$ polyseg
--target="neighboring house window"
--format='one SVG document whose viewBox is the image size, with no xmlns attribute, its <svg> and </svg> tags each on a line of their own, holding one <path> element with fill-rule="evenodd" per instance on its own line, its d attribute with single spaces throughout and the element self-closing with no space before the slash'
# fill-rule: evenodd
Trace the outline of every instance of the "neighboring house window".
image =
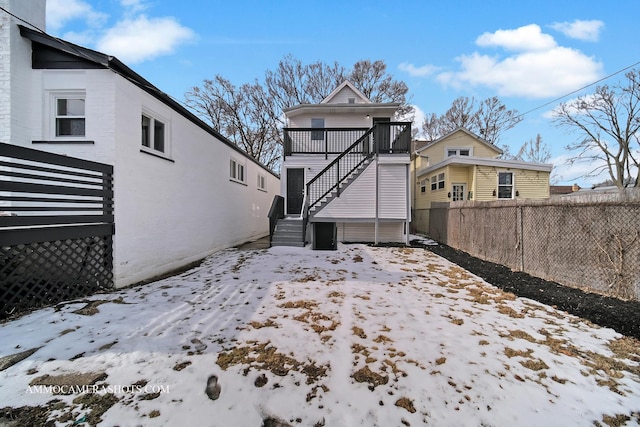
<svg viewBox="0 0 640 427">
<path fill-rule="evenodd" d="M 161 153 L 166 153 L 166 127 L 164 122 L 150 115 L 142 114 L 141 119 L 141 140 L 142 146 Z"/>
<path fill-rule="evenodd" d="M 257 188 L 260 190 L 266 191 L 266 180 L 264 175 L 258 174 L 257 177 Z"/>
<path fill-rule="evenodd" d="M 54 95 L 55 111 L 55 137 L 83 137 L 86 135 L 85 130 L 85 100 L 84 95 L 64 95 Z"/>
<path fill-rule="evenodd" d="M 321 130 L 312 130 L 311 135 L 311 139 L 314 140 L 324 140 L 324 132 L 325 122 L 324 118 L 312 118 L 311 121 L 311 127 L 314 129 L 323 129 Z"/>
<path fill-rule="evenodd" d="M 245 168 L 244 164 L 234 159 L 230 159 L 230 176 L 231 180 L 243 183 L 245 182 Z"/>
<path fill-rule="evenodd" d="M 513 199 L 513 172 L 498 172 L 498 199 Z"/>
<path fill-rule="evenodd" d="M 467 148 L 450 148 L 448 149 L 447 150 L 447 155 L 448 157 L 455 156 L 470 156 L 471 152 L 471 150 Z"/>
<path fill-rule="evenodd" d="M 445 188 L 445 175 L 444 173 L 440 173 L 440 174 L 432 176 L 431 179 L 431 189 L 432 191 Z"/>
<path fill-rule="evenodd" d="M 426 191 L 426 180 L 422 180 L 420 183 L 420 189 L 421 193 L 425 193 Z"/>
</svg>

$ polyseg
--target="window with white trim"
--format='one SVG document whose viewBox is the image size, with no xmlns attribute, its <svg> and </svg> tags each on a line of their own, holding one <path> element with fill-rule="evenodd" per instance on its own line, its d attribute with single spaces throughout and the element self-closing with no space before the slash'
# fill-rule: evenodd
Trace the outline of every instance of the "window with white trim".
<svg viewBox="0 0 640 427">
<path fill-rule="evenodd" d="M 263 175 L 258 173 L 257 178 L 257 187 L 259 190 L 266 191 L 266 177 Z"/>
<path fill-rule="evenodd" d="M 469 148 L 448 148 L 447 151 L 447 157 L 456 156 L 470 156 L 471 154 L 471 149 Z"/>
<path fill-rule="evenodd" d="M 420 181 L 420 191 L 421 193 L 425 193 L 426 191 L 426 185 L 427 181 L 428 180 L 424 179 Z"/>
<path fill-rule="evenodd" d="M 53 136 L 56 138 L 69 138 L 86 137 L 85 94 L 82 90 L 83 92 L 64 92 L 52 93 L 53 129 Z"/>
<path fill-rule="evenodd" d="M 444 173 L 440 173 L 437 175 L 435 175 L 431 177 L 431 190 L 433 191 L 446 188 L 445 187 L 445 175 Z"/>
<path fill-rule="evenodd" d="M 141 142 L 142 146 L 153 151 L 165 154 L 167 153 L 167 134 L 165 122 L 157 118 L 150 114 L 144 113 L 141 116 Z"/>
<path fill-rule="evenodd" d="M 513 172 L 498 172 L 498 199 L 512 199 L 514 192 L 514 181 Z"/>
<path fill-rule="evenodd" d="M 230 158 L 230 179 L 237 182 L 241 183 L 245 183 L 245 164 L 233 158 Z"/>
</svg>

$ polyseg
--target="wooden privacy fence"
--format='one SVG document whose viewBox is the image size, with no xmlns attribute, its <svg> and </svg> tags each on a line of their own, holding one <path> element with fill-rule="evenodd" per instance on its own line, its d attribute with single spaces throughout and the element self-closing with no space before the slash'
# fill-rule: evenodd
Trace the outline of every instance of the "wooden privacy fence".
<svg viewBox="0 0 640 427">
<path fill-rule="evenodd" d="M 501 264 L 516 270 L 569 286 L 583 288 L 625 299 L 640 299 L 640 191 L 627 191 L 602 196 L 586 197 L 574 196 L 556 199 L 483 202 L 470 201 L 449 203 L 433 203 L 430 211 L 429 235 L 436 240 L 485 260 Z"/>
<path fill-rule="evenodd" d="M 113 196 L 113 166 L 2 143 L 0 143 L 0 318 L 25 310 L 87 295 L 102 289 L 113 287 L 113 237 L 114 231 Z"/>
</svg>

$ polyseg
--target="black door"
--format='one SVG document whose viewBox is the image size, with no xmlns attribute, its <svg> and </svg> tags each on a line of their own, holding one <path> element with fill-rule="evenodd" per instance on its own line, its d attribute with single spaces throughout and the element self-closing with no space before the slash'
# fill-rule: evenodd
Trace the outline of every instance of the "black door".
<svg viewBox="0 0 640 427">
<path fill-rule="evenodd" d="M 296 168 L 294 169 L 287 169 L 287 214 L 292 215 L 301 213 L 304 194 L 304 168 Z"/>
<path fill-rule="evenodd" d="M 373 117 L 373 124 L 376 128 L 374 132 L 374 144 L 376 144 L 379 153 L 386 153 L 390 152 L 391 147 L 390 146 L 391 143 L 390 138 L 390 126 L 387 124 L 390 122 L 390 118 L 379 118 Z"/>
</svg>

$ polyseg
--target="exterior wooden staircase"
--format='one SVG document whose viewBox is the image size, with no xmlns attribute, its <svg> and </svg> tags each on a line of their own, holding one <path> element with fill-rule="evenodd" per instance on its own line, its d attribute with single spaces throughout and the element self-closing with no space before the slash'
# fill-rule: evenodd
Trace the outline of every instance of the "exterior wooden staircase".
<svg viewBox="0 0 640 427">
<path fill-rule="evenodd" d="M 306 227 L 309 220 L 331 201 L 337 197 L 364 172 L 378 154 L 409 153 L 411 138 L 411 123 L 397 122 L 381 122 L 367 130 L 333 160 L 320 172 L 307 183 L 301 218 L 285 218 L 283 204 L 274 211 L 275 200 L 269 215 L 271 223 L 271 246 L 294 246 L 303 247 L 306 242 Z M 326 135 L 329 129 L 285 129 L 285 155 L 291 155 L 298 152 L 292 150 L 292 138 L 287 131 L 308 132 L 322 132 Z M 337 132 L 349 131 L 341 129 Z M 325 159 L 328 153 L 324 153 Z"/>
</svg>

